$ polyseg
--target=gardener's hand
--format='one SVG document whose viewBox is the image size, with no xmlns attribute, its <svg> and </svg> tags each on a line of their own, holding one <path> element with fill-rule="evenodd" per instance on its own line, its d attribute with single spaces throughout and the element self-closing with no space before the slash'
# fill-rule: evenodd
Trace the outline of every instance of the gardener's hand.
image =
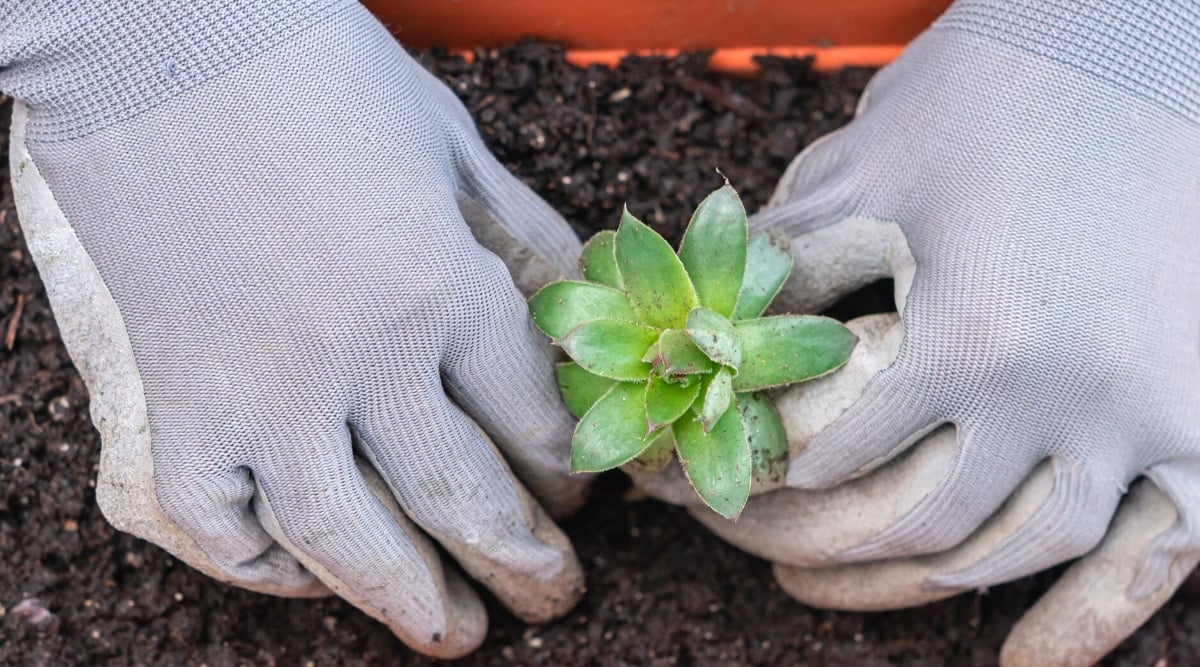
<svg viewBox="0 0 1200 667">
<path fill-rule="evenodd" d="M 435 542 L 522 618 L 541 622 L 567 610 L 581 593 L 581 570 L 569 544 L 534 497 L 555 515 L 581 503 L 584 481 L 566 477 L 572 420 L 560 405 L 548 345 L 530 324 L 525 303 L 502 260 L 475 241 L 472 230 L 520 270 L 517 283 L 532 287 L 572 268 L 580 245 L 562 219 L 488 155 L 465 110 L 451 92 L 422 70 L 362 7 L 345 3 L 168 3 L 119 10 L 113 3 L 20 3 L 0 25 L 0 87 L 18 100 L 11 147 L 14 185 L 29 248 L 39 267 L 65 341 L 91 392 L 93 419 L 104 440 L 96 497 L 115 526 L 154 542 L 212 577 L 259 591 L 296 596 L 335 592 L 385 623 L 412 647 L 442 657 L 462 655 L 483 640 L 487 620 L 479 597 L 438 554 Z"/>
<path fill-rule="evenodd" d="M 1088 553 L 1017 626 L 1002 655 L 1006 665 L 1086 664 L 1096 660 L 1144 621 L 1195 565 L 1200 544 L 1200 41 L 1200 9 L 1180 2 L 1091 3 L 1083 16 L 1074 2 L 960 2 L 872 82 L 856 121 L 807 150 L 788 170 L 774 204 L 751 225 L 785 229 L 793 238 L 797 270 L 782 307 L 814 312 L 848 290 L 889 275 L 897 278 L 905 332 L 895 360 L 870 381 L 860 399 L 814 438 L 791 463 L 787 482 L 798 489 L 753 499 L 738 524 L 706 519 L 737 544 L 785 565 L 776 570 L 785 588 L 807 604 L 844 609 L 895 609 L 1014 579 Z M 842 484 L 922 440 L 901 458 L 865 478 Z M 803 408 L 781 404 L 790 424 Z M 818 389 L 802 385 L 792 393 L 813 395 Z M 827 402 L 843 403 L 844 394 L 829 392 Z"/>
</svg>

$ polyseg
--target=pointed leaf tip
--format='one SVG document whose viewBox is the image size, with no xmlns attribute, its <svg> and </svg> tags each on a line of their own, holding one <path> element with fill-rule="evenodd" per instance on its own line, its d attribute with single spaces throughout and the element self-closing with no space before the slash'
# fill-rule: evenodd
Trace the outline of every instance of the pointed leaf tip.
<svg viewBox="0 0 1200 667">
<path fill-rule="evenodd" d="M 651 444 L 645 437 L 645 413 L 643 407 L 642 385 L 626 383 L 617 383 L 592 406 L 579 421 L 572 440 L 571 455 L 571 471 L 576 472 L 599 472 L 617 467 L 638 456 Z"/>
<path fill-rule="evenodd" d="M 679 456 L 686 475 L 699 496 L 712 509 L 727 518 L 735 520 L 746 504 L 751 483 L 751 459 L 748 441 L 736 408 L 731 406 L 707 434 L 699 421 L 681 418 L 673 427 Z"/>
<path fill-rule="evenodd" d="M 732 375 L 727 367 L 721 367 L 712 377 L 707 384 L 698 416 L 706 432 L 711 430 L 716 422 L 728 409 L 733 397 L 732 382 Z"/>
<path fill-rule="evenodd" d="M 789 452 L 786 432 L 779 414 L 771 400 L 760 392 L 736 394 L 734 399 L 751 449 L 752 471 L 754 479 L 765 482 L 779 482 L 785 479 L 789 458 Z"/>
<path fill-rule="evenodd" d="M 590 373 L 574 362 L 563 362 L 556 365 L 556 379 L 565 404 L 569 412 L 578 419 L 600 398 L 611 388 L 616 381 L 598 376 Z"/>
<path fill-rule="evenodd" d="M 759 233 L 749 239 L 745 275 L 732 317 L 736 321 L 756 318 L 764 312 L 783 286 L 791 272 L 794 260 L 788 239 L 778 232 Z"/>
<path fill-rule="evenodd" d="M 659 333 L 656 329 L 633 323 L 604 319 L 582 323 L 558 342 L 569 356 L 586 371 L 607 378 L 624 382 L 643 382 L 647 380 L 652 368 L 650 364 L 642 361 L 642 357 L 658 337 Z"/>
<path fill-rule="evenodd" d="M 607 286 L 579 281 L 558 281 L 545 286 L 531 297 L 529 303 L 530 313 L 539 329 L 556 341 L 564 337 L 572 330 L 584 322 L 599 319 L 608 319 L 633 322 L 636 318 L 624 294 L 620 291 Z"/>
<path fill-rule="evenodd" d="M 588 281 L 609 286 L 620 290 L 624 289 L 620 274 L 616 264 L 615 251 L 615 231 L 609 230 L 604 230 L 593 235 L 584 246 L 579 262 L 580 269 L 584 277 Z"/>
<path fill-rule="evenodd" d="M 689 313 L 687 323 L 687 331 L 691 340 L 705 355 L 715 363 L 731 367 L 735 372 L 739 366 L 741 361 L 741 346 L 732 323 L 728 319 L 714 311 L 700 306 Z"/>
<path fill-rule="evenodd" d="M 679 380 L 686 376 L 711 373 L 715 370 L 715 366 L 711 361 L 691 340 L 686 331 L 675 329 L 668 329 L 663 332 L 655 343 L 647 351 L 642 360 L 652 364 L 654 373 Z"/>
<path fill-rule="evenodd" d="M 676 447 L 672 428 L 667 427 L 661 429 L 650 437 L 650 445 L 638 456 L 624 465 L 623 469 L 647 473 L 656 473 L 662 470 L 672 460 Z"/>
<path fill-rule="evenodd" d="M 838 368 L 847 361 L 857 341 L 857 337 L 837 321 L 826 317 L 789 315 L 755 319 L 735 323 L 735 329 L 742 346 L 742 363 L 738 375 L 733 380 L 733 391 L 738 392 L 755 391 L 815 378 Z"/>
<path fill-rule="evenodd" d="M 683 384 L 668 381 L 662 377 L 653 374 L 646 386 L 645 400 L 648 430 L 653 430 L 672 423 L 687 412 L 699 395 L 702 383 L 698 382 Z"/>
<path fill-rule="evenodd" d="M 699 305 L 695 291 L 679 259 L 666 241 L 655 231 L 637 219 L 626 208 L 615 238 L 615 254 L 618 270 L 632 309 L 641 322 L 660 328 L 684 328 L 688 311 Z"/>
<path fill-rule="evenodd" d="M 679 256 L 696 290 L 700 304 L 726 317 L 732 316 L 741 290 L 747 263 L 747 218 L 742 202 L 733 188 L 727 184 L 706 197 L 696 209 L 685 232 L 680 249 Z"/>
</svg>

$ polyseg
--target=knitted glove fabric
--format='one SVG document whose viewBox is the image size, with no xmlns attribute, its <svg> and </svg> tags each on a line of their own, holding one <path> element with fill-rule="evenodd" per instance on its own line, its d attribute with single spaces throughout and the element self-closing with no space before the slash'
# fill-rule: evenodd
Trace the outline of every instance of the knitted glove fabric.
<svg viewBox="0 0 1200 667">
<path fill-rule="evenodd" d="M 785 589 L 807 604 L 846 609 L 895 609 L 1014 579 L 1091 552 L 1019 623 L 1002 656 L 1009 665 L 1091 664 L 1113 647 L 1161 605 L 1197 562 L 1200 544 L 1200 5 L 1194 2 L 960 1 L 870 83 L 854 122 L 810 147 L 791 165 L 769 209 L 754 217 L 752 227 L 782 229 L 792 237 L 797 269 L 781 298 L 783 309 L 815 311 L 851 290 L 889 275 L 896 278 L 902 333 L 877 323 L 845 370 L 796 389 L 780 400 L 794 453 L 785 489 L 753 498 L 736 525 L 696 510 L 703 521 L 732 542 L 779 563 L 776 572 Z"/>
<path fill-rule="evenodd" d="M 582 573 L 570 545 L 547 514 L 563 515 L 581 504 L 586 480 L 567 478 L 567 452 L 574 423 L 557 396 L 551 351 L 530 321 L 521 291 L 573 271 L 580 244 L 565 222 L 490 156 L 458 99 L 410 58 L 375 19 L 357 3 L 176 2 L 0 2 L 0 88 L 17 100 L 11 147 L 14 185 L 21 221 L 66 343 L 91 392 L 91 414 L 104 442 L 96 498 L 113 525 L 158 544 L 212 577 L 254 590 L 294 596 L 336 593 L 383 622 L 414 648 L 441 657 L 459 656 L 478 645 L 487 630 L 484 606 L 434 544 L 520 616 L 542 622 L 567 610 L 581 594 Z"/>
</svg>

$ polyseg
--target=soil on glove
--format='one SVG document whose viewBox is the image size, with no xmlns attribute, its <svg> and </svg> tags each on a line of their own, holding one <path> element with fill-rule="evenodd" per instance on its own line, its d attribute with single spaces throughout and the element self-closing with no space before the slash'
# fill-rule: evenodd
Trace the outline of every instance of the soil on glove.
<svg viewBox="0 0 1200 667">
<path fill-rule="evenodd" d="M 283 600 L 241 591 L 209 580 L 147 543 L 114 531 L 101 517 L 92 495 L 100 442 L 87 417 L 87 393 L 59 340 L 43 290 L 20 235 L 7 178 L 7 109 L 2 110 L 0 217 L 0 665 L 428 665 L 379 625 L 340 600 Z M 420 58 L 462 97 L 498 157 L 568 218 L 582 235 L 616 224 L 623 204 L 668 236 L 676 238 L 695 204 L 722 182 L 713 169 L 720 166 L 753 211 L 764 203 L 791 158 L 808 143 L 848 121 L 870 71 L 818 76 L 801 60 L 766 60 L 759 79 L 726 78 L 705 72 L 703 55 L 630 59 L 616 69 L 570 67 L 556 47 L 528 43 L 478 54 L 472 64 L 440 52 L 424 52 Z M 993 665 L 1008 628 L 1053 580 L 1053 573 L 912 611 L 876 614 L 834 613 L 807 608 L 787 597 L 773 582 L 768 564 L 721 543 L 679 509 L 651 501 L 627 502 L 624 481 L 619 475 L 604 477 L 588 507 L 564 525 L 588 572 L 587 596 L 569 616 L 545 626 L 526 626 L 492 603 L 488 641 L 462 665 L 817 665 L 845 666 Z M 1193 577 L 1180 594 L 1110 658 L 1108 665 L 1200 665 L 1200 581 Z M 835 314 L 843 318 L 891 309 L 886 286 L 875 286 L 846 301 Z M 5 339 L 15 318 L 11 349 Z"/>
</svg>

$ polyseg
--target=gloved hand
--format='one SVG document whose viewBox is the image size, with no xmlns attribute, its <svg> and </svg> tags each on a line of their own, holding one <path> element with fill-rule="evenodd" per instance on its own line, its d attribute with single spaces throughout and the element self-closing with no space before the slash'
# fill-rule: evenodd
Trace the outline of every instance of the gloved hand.
<svg viewBox="0 0 1200 667">
<path fill-rule="evenodd" d="M 91 414 L 104 442 L 96 498 L 113 525 L 156 543 L 213 578 L 259 591 L 295 597 L 336 593 L 385 623 L 413 648 L 442 658 L 462 655 L 483 641 L 486 613 L 476 594 L 437 553 L 435 542 L 522 618 L 542 622 L 567 610 L 581 595 L 582 571 L 567 540 L 547 514 L 566 514 L 581 503 L 586 480 L 566 476 L 573 421 L 560 404 L 549 347 L 530 323 L 525 303 L 501 259 L 478 244 L 470 226 L 517 269 L 518 282 L 529 289 L 573 269 L 580 243 L 562 219 L 489 156 L 459 100 L 413 61 L 374 18 L 356 3 L 154 2 L 124 6 L 98 1 L 6 3 L 0 16 L 0 88 L 17 99 L 11 147 L 13 181 L 22 224 L 67 346 L 91 393 Z"/>
<path fill-rule="evenodd" d="M 866 610 L 904 607 L 1007 581 L 1085 555 L 1016 626 L 1000 657 L 1005 665 L 1074 665 L 1095 662 L 1141 624 L 1173 592 L 1200 556 L 1200 6 L 1178 2 L 959 1 L 896 62 L 872 80 L 854 123 L 808 148 L 790 167 L 770 208 L 751 221 L 754 228 L 782 228 L 792 235 L 797 271 L 781 301 L 785 310 L 816 311 L 844 292 L 895 274 L 904 340 L 875 319 L 877 335 L 865 335 L 847 369 L 789 392 L 780 402 L 794 449 L 785 490 L 753 498 L 736 525 L 696 509 L 703 521 L 738 546 L 779 563 L 776 574 L 789 593 L 812 606 Z"/>
</svg>

